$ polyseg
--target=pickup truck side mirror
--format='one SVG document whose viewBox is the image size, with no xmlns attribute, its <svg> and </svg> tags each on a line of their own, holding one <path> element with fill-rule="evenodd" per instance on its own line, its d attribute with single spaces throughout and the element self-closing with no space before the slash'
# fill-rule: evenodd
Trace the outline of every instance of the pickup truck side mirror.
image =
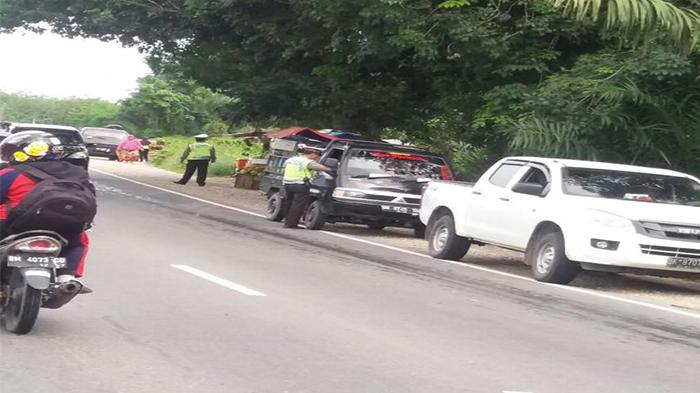
<svg viewBox="0 0 700 393">
<path fill-rule="evenodd" d="M 325 160 L 324 165 L 332 169 L 337 169 L 339 165 L 339 161 L 337 159 L 331 158 L 329 158 Z"/>
<path fill-rule="evenodd" d="M 512 189 L 513 192 L 518 193 L 535 196 L 542 197 L 546 186 L 541 184 L 533 183 L 517 183 Z"/>
</svg>

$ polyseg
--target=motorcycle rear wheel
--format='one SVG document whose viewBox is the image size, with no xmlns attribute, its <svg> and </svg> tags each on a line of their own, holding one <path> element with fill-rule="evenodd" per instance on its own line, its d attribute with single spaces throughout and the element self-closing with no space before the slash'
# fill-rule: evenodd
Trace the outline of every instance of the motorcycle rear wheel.
<svg viewBox="0 0 700 393">
<path fill-rule="evenodd" d="M 41 306 L 41 291 L 31 287 L 27 283 L 19 270 L 13 269 L 9 278 L 9 293 L 10 299 L 4 311 L 4 326 L 7 331 L 20 335 L 29 333 L 32 329 L 38 317 L 39 310 Z"/>
</svg>

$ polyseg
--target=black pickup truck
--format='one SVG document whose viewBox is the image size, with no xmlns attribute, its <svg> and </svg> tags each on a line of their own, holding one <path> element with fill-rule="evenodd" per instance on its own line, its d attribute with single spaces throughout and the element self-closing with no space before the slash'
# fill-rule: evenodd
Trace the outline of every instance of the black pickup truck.
<svg viewBox="0 0 700 393">
<path fill-rule="evenodd" d="M 320 172 L 311 181 L 312 198 L 305 216 L 305 223 L 308 229 L 321 229 L 325 224 L 342 222 L 367 225 L 371 229 L 379 230 L 389 226 L 414 228 L 416 237 L 423 237 L 425 229 L 418 217 L 422 189 L 431 179 L 451 180 L 452 172 L 444 159 L 426 150 L 380 142 L 349 140 L 336 140 L 327 144 L 319 163 L 337 169 L 335 177 Z M 271 155 L 261 188 L 268 198 L 267 218 L 273 221 L 281 221 L 284 216 L 284 189 L 281 181 L 285 158 L 295 153 L 290 148 L 288 153 Z"/>
</svg>

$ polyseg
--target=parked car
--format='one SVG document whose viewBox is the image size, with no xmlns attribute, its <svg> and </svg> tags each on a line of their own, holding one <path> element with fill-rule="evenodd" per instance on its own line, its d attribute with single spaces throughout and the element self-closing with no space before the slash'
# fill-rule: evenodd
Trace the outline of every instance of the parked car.
<svg viewBox="0 0 700 393">
<path fill-rule="evenodd" d="M 417 237 L 423 237 L 425 228 L 418 218 L 422 187 L 432 180 L 440 179 L 447 180 L 452 178 L 451 170 L 444 159 L 426 150 L 377 142 L 353 140 L 336 140 L 327 144 L 319 163 L 337 169 L 336 177 L 320 172 L 311 181 L 312 199 L 305 218 L 307 228 L 320 229 L 327 223 L 343 222 L 366 225 L 376 230 L 391 226 L 414 228 Z M 268 198 L 268 219 L 276 221 L 283 220 L 284 188 L 282 184 L 282 173 L 287 156 L 272 154 L 266 174 L 261 184 L 261 188 Z"/>
<path fill-rule="evenodd" d="M 92 156 L 109 158 L 111 160 L 117 160 L 116 150 L 119 144 L 127 138 L 129 134 L 125 131 L 120 129 L 112 128 L 84 127 L 81 131 L 83 138 L 85 141 L 89 154 Z"/>
<path fill-rule="evenodd" d="M 700 179 L 687 174 L 662 169 L 594 162 L 540 158 L 512 157 L 496 163 L 474 185 L 454 182 L 431 182 L 423 195 L 420 218 L 427 226 L 430 253 L 433 257 L 454 260 L 462 259 L 472 244 L 490 244 L 524 252 L 526 263 L 530 265 L 535 278 L 540 281 L 564 284 L 574 279 L 580 269 L 671 276 L 690 274 L 700 278 Z"/>
<path fill-rule="evenodd" d="M 88 152 L 79 130 L 73 127 L 68 126 L 43 124 L 23 123 L 0 123 L 0 138 L 3 139 L 2 134 L 8 135 L 24 131 L 43 131 L 51 134 L 58 138 L 62 143 L 64 147 L 64 151 L 62 159 L 82 167 L 88 168 L 89 162 L 89 157 Z"/>
</svg>

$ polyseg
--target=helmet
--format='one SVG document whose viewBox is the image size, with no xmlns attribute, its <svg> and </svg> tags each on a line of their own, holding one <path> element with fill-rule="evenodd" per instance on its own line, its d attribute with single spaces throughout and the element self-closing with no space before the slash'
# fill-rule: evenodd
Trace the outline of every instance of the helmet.
<svg viewBox="0 0 700 393">
<path fill-rule="evenodd" d="M 43 131 L 24 131 L 9 136 L 0 143 L 0 160 L 13 164 L 18 164 L 28 162 L 56 160 L 60 160 L 64 149 L 60 140 L 51 134 Z"/>
</svg>

